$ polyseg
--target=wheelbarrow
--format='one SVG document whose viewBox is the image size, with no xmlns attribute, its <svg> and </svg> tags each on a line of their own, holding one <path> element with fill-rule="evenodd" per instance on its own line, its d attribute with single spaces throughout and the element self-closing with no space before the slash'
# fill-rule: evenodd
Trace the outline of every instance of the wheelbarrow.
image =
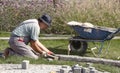
<svg viewBox="0 0 120 73">
<path fill-rule="evenodd" d="M 84 55 L 88 47 L 88 42 L 94 42 L 92 43 L 96 46 L 92 48 L 91 49 L 91 50 L 94 55 L 94 56 L 99 57 L 101 54 L 104 44 L 105 41 L 108 41 L 108 45 L 106 49 L 106 53 L 104 54 L 107 54 L 108 48 L 109 48 L 111 43 L 110 42 L 111 39 L 118 33 L 120 33 L 120 28 L 117 29 L 115 28 L 102 27 L 98 26 L 86 27 L 80 24 L 81 25 L 77 24 L 79 25 L 74 24 L 76 25 L 68 25 L 71 27 L 76 31 L 78 35 L 76 36 L 72 36 L 74 37 L 70 38 L 68 48 L 68 53 L 69 55 L 71 51 L 76 51 L 80 53 L 80 55 Z M 98 47 L 95 42 L 99 42 L 100 44 L 100 46 Z M 96 49 L 98 49 L 97 55 L 94 51 Z"/>
</svg>

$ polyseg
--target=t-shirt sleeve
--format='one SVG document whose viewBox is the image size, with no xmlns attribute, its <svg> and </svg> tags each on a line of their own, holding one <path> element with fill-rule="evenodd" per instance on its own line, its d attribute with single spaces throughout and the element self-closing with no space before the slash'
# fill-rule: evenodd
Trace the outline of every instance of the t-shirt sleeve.
<svg viewBox="0 0 120 73">
<path fill-rule="evenodd" d="M 33 26 L 31 30 L 31 39 L 36 41 L 37 39 L 38 41 L 40 30 L 39 26 Z"/>
</svg>

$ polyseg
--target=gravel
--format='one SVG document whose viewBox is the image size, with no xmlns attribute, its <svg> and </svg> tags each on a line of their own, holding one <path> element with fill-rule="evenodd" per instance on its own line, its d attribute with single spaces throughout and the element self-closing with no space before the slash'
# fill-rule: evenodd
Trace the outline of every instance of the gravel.
<svg viewBox="0 0 120 73">
<path fill-rule="evenodd" d="M 63 67 L 60 65 L 49 65 L 39 64 L 41 65 L 30 64 L 28 69 L 22 69 L 22 68 L 21 64 L 0 64 L 0 73 L 59 73 L 59 70 Z"/>
<path fill-rule="evenodd" d="M 65 73 L 63 72 L 68 73 L 73 73 L 73 70 L 72 70 L 70 66 L 66 65 L 51 65 L 37 64 L 39 65 L 35 64 L 29 64 L 27 69 L 22 69 L 22 65 L 20 64 L 0 64 L 0 73 Z M 80 66 L 76 64 L 75 66 L 71 67 L 73 68 L 74 67 L 75 70 L 76 68 L 78 72 L 78 67 L 80 70 L 81 68 L 79 68 L 80 67 L 82 67 L 82 70 L 83 69 L 87 69 L 87 71 L 91 72 L 92 70 L 92 73 L 95 73 L 93 72 L 97 71 L 97 73 L 111 73 L 109 72 L 102 72 L 98 71 L 93 67 L 85 68 L 81 66 Z"/>
</svg>

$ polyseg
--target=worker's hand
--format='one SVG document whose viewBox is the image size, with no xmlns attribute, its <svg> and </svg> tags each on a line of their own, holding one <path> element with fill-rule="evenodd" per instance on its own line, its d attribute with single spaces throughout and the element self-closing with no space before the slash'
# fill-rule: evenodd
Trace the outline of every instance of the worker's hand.
<svg viewBox="0 0 120 73">
<path fill-rule="evenodd" d="M 47 52 L 47 54 L 54 55 L 56 55 L 52 52 L 51 51 Z"/>
<path fill-rule="evenodd" d="M 42 51 L 42 56 L 45 57 L 49 56 L 50 55 L 55 56 L 55 54 L 54 53 L 50 51 L 48 52 Z"/>
</svg>

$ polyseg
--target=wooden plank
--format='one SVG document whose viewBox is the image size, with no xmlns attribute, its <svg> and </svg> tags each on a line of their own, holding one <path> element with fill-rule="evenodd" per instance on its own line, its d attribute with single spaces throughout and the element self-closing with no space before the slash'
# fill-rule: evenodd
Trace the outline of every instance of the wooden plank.
<svg viewBox="0 0 120 73">
<path fill-rule="evenodd" d="M 67 40 L 71 37 L 39 37 L 40 40 Z M 0 37 L 0 40 L 9 40 L 9 37 Z"/>
<path fill-rule="evenodd" d="M 66 37 L 67 36 L 63 37 L 62 36 L 60 37 L 39 37 L 40 40 L 69 40 L 71 37 L 70 36 Z M 0 37 L 0 40 L 9 40 L 9 37 Z M 120 37 L 118 36 L 117 36 L 112 39 L 120 39 Z"/>
<path fill-rule="evenodd" d="M 117 36 L 112 39 L 120 39 L 120 36 Z"/>
</svg>

